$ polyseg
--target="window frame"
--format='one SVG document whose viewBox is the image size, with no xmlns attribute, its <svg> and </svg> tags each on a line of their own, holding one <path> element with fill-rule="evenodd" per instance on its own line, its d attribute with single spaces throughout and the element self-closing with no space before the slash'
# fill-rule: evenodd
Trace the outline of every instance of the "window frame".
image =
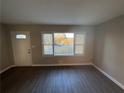
<svg viewBox="0 0 124 93">
<path fill-rule="evenodd" d="M 49 31 L 51 32 L 41 32 L 41 40 L 42 52 L 42 56 L 47 57 L 69 57 L 80 56 L 84 56 L 85 54 L 85 48 L 86 36 L 86 32 L 68 32 L 62 31 L 64 32 L 58 31 L 60 32 L 56 31 L 53 31 L 55 32 Z M 73 49 L 74 55 L 54 55 L 54 33 L 73 33 L 74 34 L 74 38 Z M 43 36 L 45 34 L 52 34 L 53 43 L 52 44 L 53 50 L 53 54 L 47 54 L 49 55 L 44 54 L 44 49 Z M 82 54 L 76 54 L 75 51 L 75 45 L 76 47 L 75 40 L 76 34 L 84 34 L 85 36 L 85 40 L 84 44 L 82 44 L 84 48 L 83 51 L 84 49 L 84 53 Z M 81 44 L 80 43 L 80 45 L 81 45 Z"/>
<path fill-rule="evenodd" d="M 54 55 L 54 51 L 53 51 L 53 55 L 57 57 L 64 57 L 65 56 L 65 57 L 68 57 L 68 56 L 75 56 L 75 43 L 73 43 L 73 52 L 74 52 L 74 54 L 73 55 Z M 74 42 L 75 42 L 75 33 L 74 32 L 53 32 L 53 40 L 54 40 L 54 33 L 73 33 L 74 34 Z M 53 41 L 53 48 L 54 48 L 54 41 Z M 54 50 L 54 49 L 53 50 Z"/>
<path fill-rule="evenodd" d="M 84 56 L 85 54 L 86 47 L 85 49 L 86 43 L 86 32 L 77 32 L 79 33 L 75 33 L 75 38 L 74 36 L 75 39 L 74 40 L 76 40 L 76 34 L 84 34 L 84 44 L 76 44 L 75 41 L 74 42 L 75 47 L 77 45 L 82 45 L 83 47 L 83 51 L 84 49 L 83 54 L 76 54 L 76 53 L 75 51 L 75 56 Z M 75 48 L 76 50 L 76 47 Z"/>
<path fill-rule="evenodd" d="M 50 57 L 48 56 L 54 56 L 54 37 L 53 39 L 54 33 L 47 32 L 43 32 L 42 34 L 41 32 L 41 39 L 42 51 L 42 56 Z M 52 39 L 53 41 L 52 46 L 53 50 L 53 54 L 44 54 L 44 42 L 43 41 L 44 37 L 42 36 L 45 34 L 52 34 Z"/>
</svg>

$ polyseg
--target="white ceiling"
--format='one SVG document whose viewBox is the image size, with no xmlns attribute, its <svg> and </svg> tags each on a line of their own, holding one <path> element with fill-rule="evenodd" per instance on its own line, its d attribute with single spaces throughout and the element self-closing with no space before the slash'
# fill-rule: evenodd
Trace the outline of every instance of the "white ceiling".
<svg viewBox="0 0 124 93">
<path fill-rule="evenodd" d="M 3 23 L 12 24 L 52 24 L 75 25 L 95 25 L 99 24 L 108 20 L 124 14 L 124 0 L 2 0 L 2 21 Z"/>
</svg>

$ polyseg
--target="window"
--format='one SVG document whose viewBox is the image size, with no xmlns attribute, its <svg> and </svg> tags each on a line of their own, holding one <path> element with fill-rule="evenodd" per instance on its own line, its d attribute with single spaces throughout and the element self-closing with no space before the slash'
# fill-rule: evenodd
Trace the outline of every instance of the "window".
<svg viewBox="0 0 124 93">
<path fill-rule="evenodd" d="M 81 34 L 69 33 L 45 33 L 41 36 L 43 36 L 43 55 L 47 55 L 62 56 L 70 56 L 79 55 L 83 55 L 84 53 L 84 48 L 85 38 L 85 34 Z"/>
<path fill-rule="evenodd" d="M 83 34 L 76 34 L 75 37 L 75 54 L 80 55 L 80 54 L 84 54 L 84 47 L 85 39 L 85 35 Z"/>
<path fill-rule="evenodd" d="M 74 55 L 74 33 L 54 33 L 54 54 L 55 56 L 62 55 Z"/>
<path fill-rule="evenodd" d="M 44 34 L 43 37 L 44 51 L 44 55 L 52 55 L 53 53 L 53 38 L 52 34 Z"/>
<path fill-rule="evenodd" d="M 26 39 L 26 35 L 24 34 L 17 34 L 16 37 L 16 39 Z"/>
</svg>

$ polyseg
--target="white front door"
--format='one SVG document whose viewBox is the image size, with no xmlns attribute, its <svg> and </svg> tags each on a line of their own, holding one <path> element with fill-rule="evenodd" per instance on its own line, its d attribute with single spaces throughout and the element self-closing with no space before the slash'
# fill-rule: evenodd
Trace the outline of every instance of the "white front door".
<svg viewBox="0 0 124 93">
<path fill-rule="evenodd" d="M 26 31 L 13 31 L 12 33 L 11 31 L 11 36 L 13 51 L 14 55 L 15 65 L 20 66 L 28 66 L 32 65 L 32 56 L 31 45 L 30 36 L 30 32 Z"/>
</svg>

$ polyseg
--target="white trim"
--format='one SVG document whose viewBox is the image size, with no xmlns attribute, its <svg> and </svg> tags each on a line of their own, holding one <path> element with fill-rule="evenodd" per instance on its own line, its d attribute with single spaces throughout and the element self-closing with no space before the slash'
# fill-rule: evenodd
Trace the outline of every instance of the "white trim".
<svg viewBox="0 0 124 93">
<path fill-rule="evenodd" d="M 114 78 L 108 74 L 100 68 L 97 66 L 93 64 L 94 67 L 102 73 L 111 80 L 121 88 L 124 90 L 124 85 L 122 84 Z"/>
<path fill-rule="evenodd" d="M 16 66 L 14 65 L 10 65 L 12 66 L 9 66 L 6 68 L 0 71 L 0 75 L 1 74 L 6 71 Z"/>
<path fill-rule="evenodd" d="M 72 66 L 85 65 L 92 65 L 92 63 L 73 63 L 71 64 L 34 64 L 31 66 Z"/>
</svg>

